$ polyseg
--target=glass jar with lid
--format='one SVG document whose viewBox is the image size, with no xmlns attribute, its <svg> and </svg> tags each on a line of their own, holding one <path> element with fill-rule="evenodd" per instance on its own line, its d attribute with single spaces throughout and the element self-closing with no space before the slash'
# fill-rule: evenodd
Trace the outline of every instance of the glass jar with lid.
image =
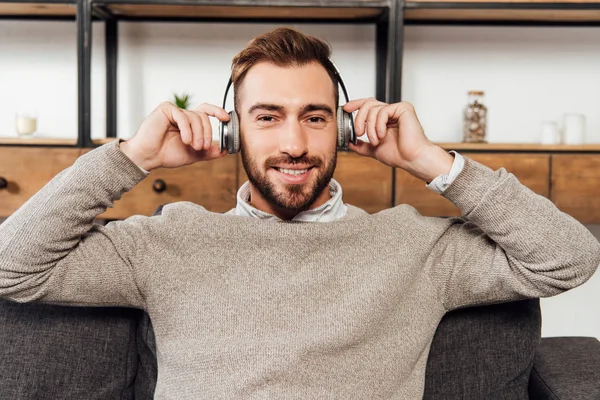
<svg viewBox="0 0 600 400">
<path fill-rule="evenodd" d="M 463 141 L 471 143 L 486 143 L 487 123 L 487 107 L 483 104 L 484 92 L 482 91 L 468 91 L 468 103 L 464 110 L 463 121 Z"/>
</svg>

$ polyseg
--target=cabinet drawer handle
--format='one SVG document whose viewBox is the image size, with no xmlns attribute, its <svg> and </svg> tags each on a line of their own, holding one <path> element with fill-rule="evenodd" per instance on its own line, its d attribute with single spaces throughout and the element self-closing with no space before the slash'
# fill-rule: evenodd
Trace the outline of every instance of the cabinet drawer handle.
<svg viewBox="0 0 600 400">
<path fill-rule="evenodd" d="M 157 193 L 160 193 L 165 191 L 167 187 L 167 186 L 164 180 L 160 179 L 155 179 L 152 185 L 153 190 Z"/>
<path fill-rule="evenodd" d="M 5 178 L 1 177 L 0 178 L 0 190 L 3 189 L 7 188 L 8 184 L 8 182 Z"/>
</svg>

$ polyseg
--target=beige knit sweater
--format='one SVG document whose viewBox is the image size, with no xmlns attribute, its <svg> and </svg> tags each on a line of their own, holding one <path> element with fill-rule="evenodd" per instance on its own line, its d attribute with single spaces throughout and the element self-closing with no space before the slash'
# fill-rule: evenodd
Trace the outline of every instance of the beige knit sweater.
<svg viewBox="0 0 600 400">
<path fill-rule="evenodd" d="M 504 170 L 493 171 L 467 158 L 463 171 L 443 195 L 461 208 L 465 219 L 426 218 L 418 214 L 411 206 L 403 205 L 371 215 L 351 206 L 346 217 L 330 223 L 285 223 L 213 213 L 186 201 L 165 206 L 161 217 L 136 216 L 104 226 L 93 226 L 93 219 L 144 178 L 143 174 L 117 147 L 115 141 L 86 154 L 48 184 L 0 226 L 0 295 L 19 301 L 42 301 L 63 304 L 133 306 L 149 311 L 157 338 L 159 372 L 156 399 L 300 398 L 305 399 L 417 399 L 422 397 L 426 359 L 437 324 L 447 310 L 467 305 L 557 294 L 587 281 L 600 262 L 600 245 L 586 228 L 525 187 Z"/>
</svg>

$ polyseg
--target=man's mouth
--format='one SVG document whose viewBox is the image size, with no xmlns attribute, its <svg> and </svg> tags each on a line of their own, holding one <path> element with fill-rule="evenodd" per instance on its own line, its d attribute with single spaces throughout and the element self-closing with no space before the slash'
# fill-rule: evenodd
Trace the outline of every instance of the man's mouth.
<svg viewBox="0 0 600 400">
<path fill-rule="evenodd" d="M 315 167 L 301 166 L 305 168 L 291 168 L 277 167 L 273 167 L 273 170 L 275 170 L 279 180 L 286 184 L 303 184 L 307 182 L 311 174 L 311 170 Z"/>
<path fill-rule="evenodd" d="M 296 176 L 304 174 L 308 172 L 312 167 L 301 169 L 292 169 L 273 167 L 280 172 L 287 174 Z"/>
</svg>

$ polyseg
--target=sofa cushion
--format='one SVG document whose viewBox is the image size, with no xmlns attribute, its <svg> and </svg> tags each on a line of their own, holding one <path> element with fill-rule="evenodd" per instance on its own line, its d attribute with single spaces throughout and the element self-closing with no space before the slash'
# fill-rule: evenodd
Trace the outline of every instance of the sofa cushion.
<svg viewBox="0 0 600 400">
<path fill-rule="evenodd" d="M 528 381 L 541 333 L 541 316 L 538 298 L 534 299 L 501 304 L 473 307 L 455 310 L 446 314 L 438 326 L 429 355 L 426 373 L 424 399 L 528 399 Z"/>
<path fill-rule="evenodd" d="M 558 337 L 556 338 L 543 338 L 536 356 L 530 380 L 530 399 L 535 400 L 600 400 L 600 340 L 590 337 Z"/>
<path fill-rule="evenodd" d="M 0 299 L 0 397 L 4 399 L 34 400 L 97 399 L 133 399 L 138 359 L 136 347 L 136 327 L 142 311 L 122 308 L 99 308 L 67 307 L 38 304 L 20 304 Z"/>
</svg>

